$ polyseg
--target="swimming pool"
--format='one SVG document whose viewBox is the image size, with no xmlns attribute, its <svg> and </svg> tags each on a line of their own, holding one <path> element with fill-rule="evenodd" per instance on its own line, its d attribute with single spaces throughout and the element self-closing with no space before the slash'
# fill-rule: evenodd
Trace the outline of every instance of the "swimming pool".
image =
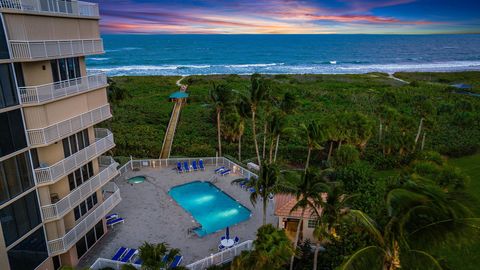
<svg viewBox="0 0 480 270">
<path fill-rule="evenodd" d="M 137 176 L 133 177 L 129 179 L 128 178 L 128 183 L 133 184 L 143 183 L 146 179 L 146 177 L 144 176 Z"/>
<path fill-rule="evenodd" d="M 193 216 L 196 221 L 201 224 L 202 228 L 194 231 L 201 237 L 250 219 L 251 211 L 247 208 L 222 191 L 210 182 L 195 181 L 189 183 L 173 187 L 168 193 L 177 203 Z"/>
</svg>

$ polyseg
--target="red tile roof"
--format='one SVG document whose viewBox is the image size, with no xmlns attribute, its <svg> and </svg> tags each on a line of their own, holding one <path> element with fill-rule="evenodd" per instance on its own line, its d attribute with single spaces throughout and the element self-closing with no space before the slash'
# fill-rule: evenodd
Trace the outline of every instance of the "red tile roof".
<svg viewBox="0 0 480 270">
<path fill-rule="evenodd" d="M 297 209 L 291 213 L 291 210 L 297 202 L 296 196 L 285 194 L 275 194 L 275 210 L 274 214 L 277 216 L 288 217 L 299 218 L 301 217 L 302 209 Z M 311 207 L 307 207 L 304 213 L 303 218 L 313 218 L 316 214 Z M 317 209 L 318 212 L 321 213 L 321 209 Z"/>
</svg>

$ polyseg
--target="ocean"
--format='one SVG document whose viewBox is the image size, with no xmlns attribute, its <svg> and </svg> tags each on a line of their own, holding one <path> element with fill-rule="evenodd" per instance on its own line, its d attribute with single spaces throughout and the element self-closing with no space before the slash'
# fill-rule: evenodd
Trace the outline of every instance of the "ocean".
<svg viewBox="0 0 480 270">
<path fill-rule="evenodd" d="M 193 75 L 216 74 L 251 74 L 255 72 L 269 74 L 331 74 L 410 71 L 449 71 L 480 70 L 480 34 L 475 35 L 102 35 L 106 54 L 87 57 L 87 63 L 90 71 L 104 71 L 110 76 L 135 75 Z"/>
</svg>

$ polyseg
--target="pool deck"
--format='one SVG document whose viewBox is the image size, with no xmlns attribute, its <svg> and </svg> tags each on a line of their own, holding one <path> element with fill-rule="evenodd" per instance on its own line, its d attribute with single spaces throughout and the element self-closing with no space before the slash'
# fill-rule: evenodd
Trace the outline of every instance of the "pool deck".
<svg viewBox="0 0 480 270">
<path fill-rule="evenodd" d="M 262 206 L 261 199 L 254 208 L 249 199 L 249 192 L 242 189 L 237 185 L 232 185 L 230 181 L 242 177 L 236 174 L 221 176 L 214 174 L 214 166 L 206 166 L 206 170 L 186 173 L 177 174 L 173 167 L 168 168 L 143 168 L 139 171 L 130 171 L 114 181 L 120 189 L 122 200 L 112 211 L 125 219 L 125 223 L 115 225 L 82 259 L 79 264 L 80 267 L 89 267 L 98 258 L 111 258 L 119 247 L 137 248 L 146 241 L 153 243 L 166 242 L 170 247 L 180 249 L 183 256 L 182 265 L 186 265 L 217 252 L 220 239 L 226 231 L 220 231 L 200 238 L 192 235 L 188 235 L 188 230 L 197 224 L 191 216 L 168 195 L 169 188 L 196 180 L 211 181 L 219 188 L 251 210 L 253 216 L 248 220 L 229 228 L 231 237 L 238 236 L 241 242 L 254 239 L 257 228 L 262 225 Z M 267 223 L 277 224 L 277 219 L 274 215 L 274 201 L 269 201 L 267 216 Z M 129 178 L 138 175 L 144 175 L 148 177 L 144 183 L 132 184 L 126 183 Z"/>
</svg>

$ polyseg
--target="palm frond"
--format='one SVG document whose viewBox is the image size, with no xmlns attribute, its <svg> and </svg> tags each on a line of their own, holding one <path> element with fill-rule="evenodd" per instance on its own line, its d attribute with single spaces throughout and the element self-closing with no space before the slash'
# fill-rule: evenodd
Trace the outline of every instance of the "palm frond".
<svg viewBox="0 0 480 270">
<path fill-rule="evenodd" d="M 368 269 L 375 270 L 375 269 L 379 270 L 383 269 L 384 258 L 386 254 L 385 250 L 381 249 L 380 247 L 374 246 L 368 246 L 358 250 L 353 254 L 346 259 L 338 269 L 341 270 L 363 270 Z"/>
<path fill-rule="evenodd" d="M 367 231 L 380 245 L 380 246 L 384 246 L 385 245 L 384 240 L 382 234 L 379 230 L 374 220 L 372 219 L 366 214 L 361 211 L 357 210 L 351 210 L 346 214 L 345 218 L 350 220 L 356 223 L 357 226 L 359 226 Z"/>
</svg>

